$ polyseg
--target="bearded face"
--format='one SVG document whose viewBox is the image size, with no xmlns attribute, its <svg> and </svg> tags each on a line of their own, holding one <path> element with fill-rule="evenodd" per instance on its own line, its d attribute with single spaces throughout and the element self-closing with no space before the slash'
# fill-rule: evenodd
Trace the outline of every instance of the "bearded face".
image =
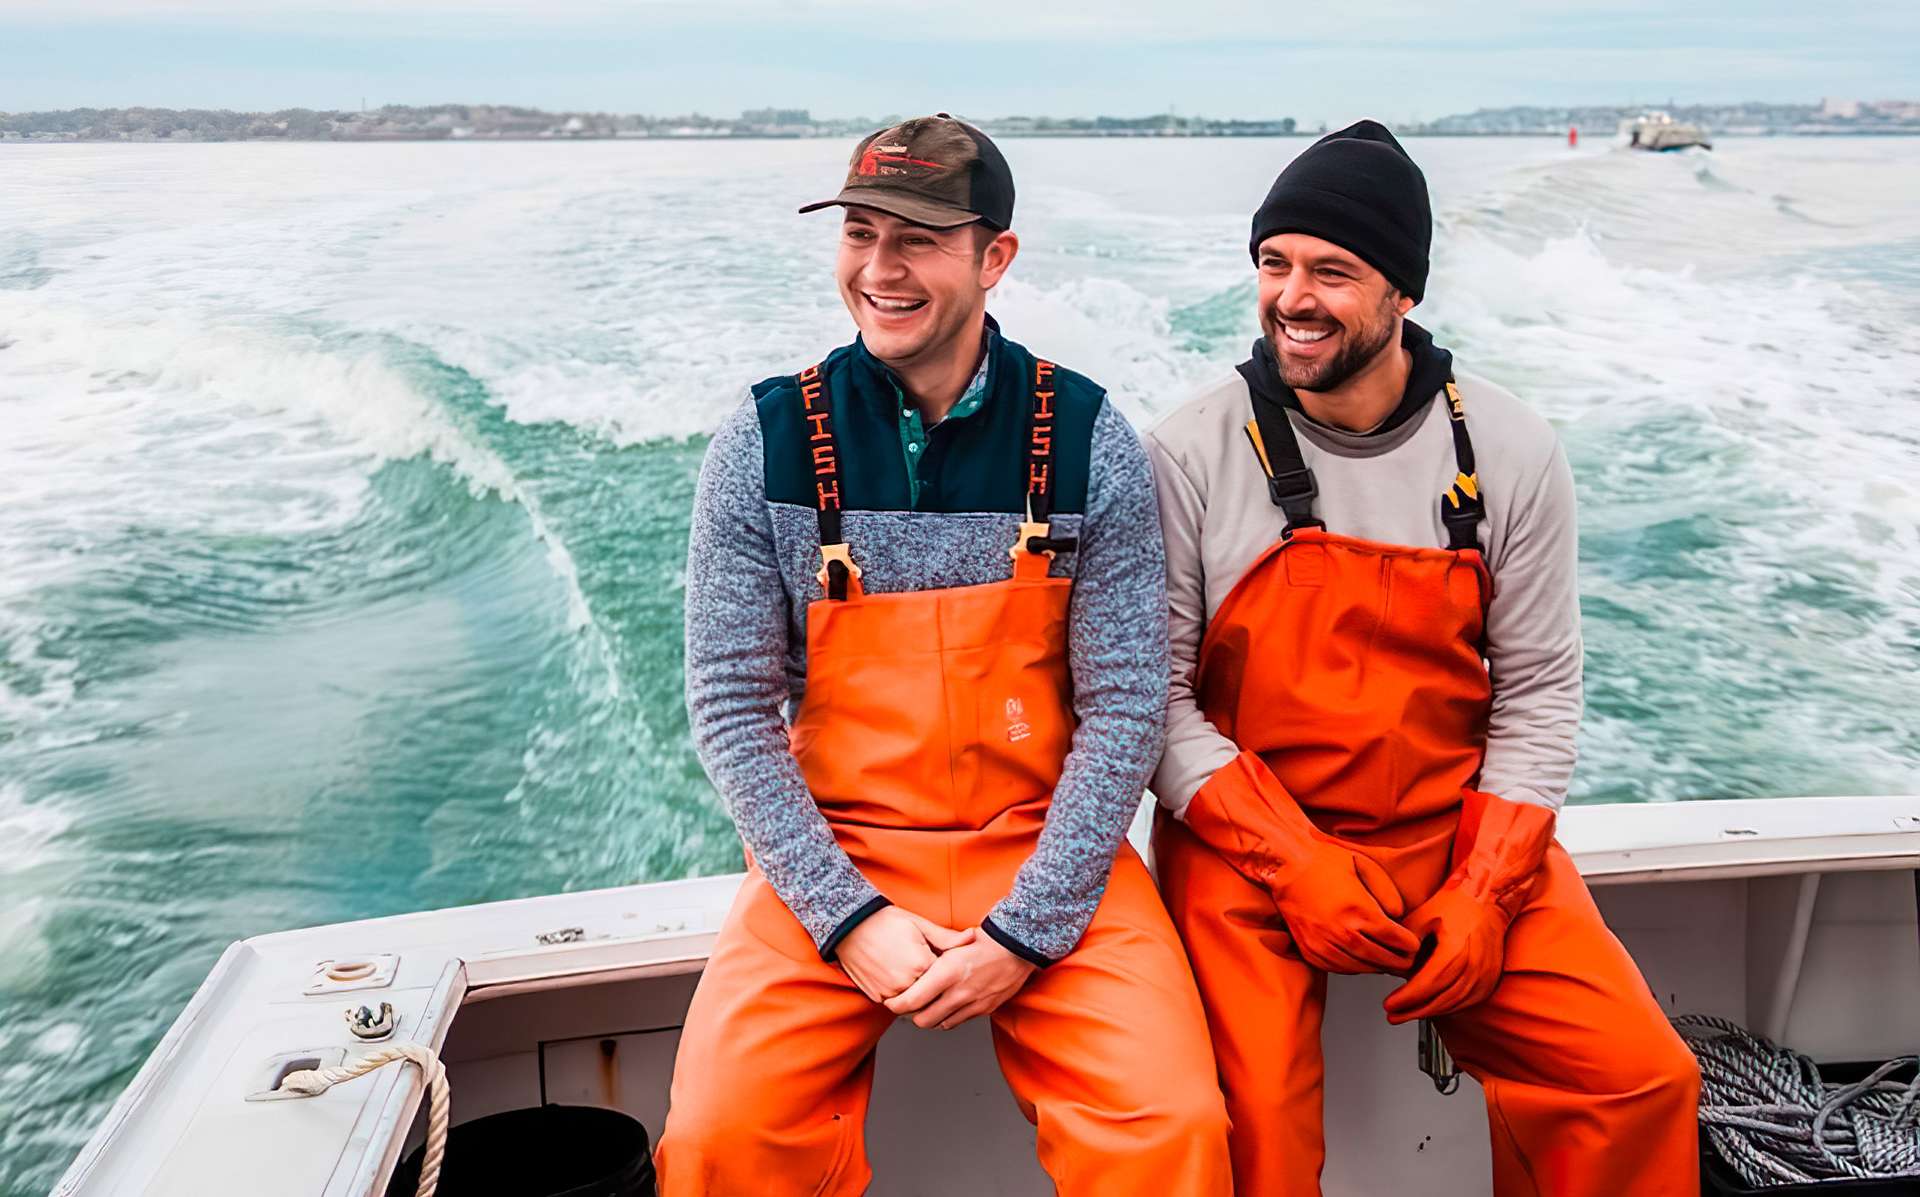
<svg viewBox="0 0 1920 1197">
<path fill-rule="evenodd" d="M 1336 390 L 1398 343 L 1400 318 L 1411 305 L 1374 267 L 1332 243 L 1304 234 L 1278 234 L 1261 243 L 1259 258 L 1259 321 L 1274 348 L 1282 381 L 1296 391 L 1323 392 Z"/>
</svg>

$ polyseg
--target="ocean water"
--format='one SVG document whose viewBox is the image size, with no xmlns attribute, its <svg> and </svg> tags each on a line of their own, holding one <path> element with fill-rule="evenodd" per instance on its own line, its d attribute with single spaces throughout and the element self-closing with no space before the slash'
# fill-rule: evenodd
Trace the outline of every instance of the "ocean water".
<svg viewBox="0 0 1920 1197">
<path fill-rule="evenodd" d="M 792 212 L 836 188 L 845 148 L 834 143 L 9 146 L 0 159 L 0 1195 L 45 1192 L 229 940 L 287 926 L 737 868 L 739 848 L 688 746 L 681 697 L 680 601 L 686 513 L 705 438 L 752 380 L 807 364 L 851 332 L 829 278 L 834 218 Z M 1418 316 L 1473 370 L 1510 385 L 1558 424 L 1580 484 L 1589 702 L 1575 801 L 1920 791 L 1920 212 L 1920 140 L 1727 140 L 1716 153 L 1654 156 L 1540 140 L 1416 140 L 1439 213 L 1434 278 Z M 1107 383 L 1128 415 L 1144 423 L 1241 357 L 1255 329 L 1245 220 L 1274 172 L 1306 141 L 1011 142 L 1025 248 L 992 307 L 1013 336 Z"/>
</svg>

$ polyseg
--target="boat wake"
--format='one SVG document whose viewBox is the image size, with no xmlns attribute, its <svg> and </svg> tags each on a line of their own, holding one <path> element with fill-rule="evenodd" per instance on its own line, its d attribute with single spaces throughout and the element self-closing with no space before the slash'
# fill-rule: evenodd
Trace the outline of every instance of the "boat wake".
<svg viewBox="0 0 1920 1197">
<path fill-rule="evenodd" d="M 841 166 L 838 146 L 488 146 L 486 155 L 278 146 L 271 163 L 221 147 L 89 147 L 0 181 L 0 412 L 0 874 L 21 897 L 0 911 L 0 948 L 26 964 L 0 979 L 0 1059 L 0 1108 L 24 1110 L 0 1139 L 0 1191 L 44 1191 L 118 1083 L 99 1072 L 44 1079 L 56 1056 L 130 1071 L 225 941 L 277 927 L 735 868 L 740 850 L 688 744 L 681 676 L 684 531 L 705 439 L 758 378 L 805 364 L 852 333 L 830 280 L 832 228 L 790 214 Z M 1920 765 L 1920 440 L 1911 431 L 1920 389 L 1920 155 L 1906 145 L 1744 140 L 1707 155 L 1571 152 L 1543 141 L 1439 139 L 1414 145 L 1433 183 L 1439 224 L 1430 299 L 1416 311 L 1467 368 L 1510 387 L 1557 422 L 1580 486 L 1589 706 L 1576 799 L 1638 801 L 1754 794 L 1913 791 Z M 1050 143 L 1022 182 L 1022 260 L 989 304 L 1015 337 L 1108 385 L 1124 413 L 1145 425 L 1243 356 L 1255 330 L 1245 212 L 1299 141 L 1167 144 Z M 106 161 L 149 171 L 141 194 L 96 186 Z M 351 863 L 323 877 L 288 866 L 315 857 Z"/>
</svg>

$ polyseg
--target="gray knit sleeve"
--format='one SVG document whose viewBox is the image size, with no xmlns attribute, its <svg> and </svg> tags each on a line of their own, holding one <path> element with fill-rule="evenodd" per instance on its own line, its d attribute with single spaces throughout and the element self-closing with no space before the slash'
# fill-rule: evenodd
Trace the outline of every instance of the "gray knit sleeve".
<svg viewBox="0 0 1920 1197">
<path fill-rule="evenodd" d="M 1167 563 L 1170 665 L 1166 745 L 1150 784 L 1160 804 L 1182 820 L 1194 795 L 1215 773 L 1239 755 L 1239 746 L 1222 734 L 1200 708 L 1195 687 L 1199 650 L 1208 624 L 1205 561 L 1202 545 L 1207 501 L 1173 451 L 1150 431 L 1146 439 L 1154 474 Z"/>
<path fill-rule="evenodd" d="M 693 740 L 700 758 L 745 843 L 777 894 L 827 955 L 856 912 L 869 912 L 885 901 L 838 844 L 813 799 L 790 749 L 783 705 L 788 695 L 785 667 L 791 599 L 782 583 L 765 495 L 760 423 L 751 399 L 732 415 L 710 443 L 701 470 L 692 517 L 686 575 L 686 691 Z"/>
<path fill-rule="evenodd" d="M 982 929 L 1004 945 L 1038 964 L 1062 958 L 1077 944 L 1100 902 L 1116 855 L 1162 747 L 1169 671 L 1164 553 L 1149 461 L 1134 431 L 1108 401 L 1094 422 L 1089 489 L 1069 609 L 1069 660 L 1078 725 L 1037 846 L 1017 874 L 1012 890 L 992 911 Z"/>
<path fill-rule="evenodd" d="M 1564 803 L 1575 766 L 1577 733 L 1583 709 L 1583 656 L 1578 587 L 1577 519 L 1574 480 L 1566 457 L 1556 438 L 1536 475 L 1517 482 L 1504 539 L 1492 567 L 1496 586 L 1487 613 L 1485 647 L 1493 688 L 1485 757 L 1478 788 L 1509 800 L 1558 808 Z"/>
</svg>

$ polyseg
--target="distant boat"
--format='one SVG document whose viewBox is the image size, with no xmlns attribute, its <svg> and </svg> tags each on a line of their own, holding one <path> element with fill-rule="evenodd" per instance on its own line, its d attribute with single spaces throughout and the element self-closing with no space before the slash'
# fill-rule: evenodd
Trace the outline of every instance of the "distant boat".
<svg viewBox="0 0 1920 1197">
<path fill-rule="evenodd" d="M 1710 150 L 1712 146 L 1703 127 L 1686 122 L 1676 121 L 1669 113 L 1651 110 L 1630 122 L 1623 122 L 1623 131 L 1629 135 L 1629 147 L 1656 152 L 1674 151 L 1696 146 Z"/>
<path fill-rule="evenodd" d="M 451 1168 L 536 1167 L 549 1187 L 514 1187 L 501 1176 L 443 1186 L 438 1197 L 484 1192 L 650 1194 L 647 1145 L 662 1126 L 685 1008 L 740 879 L 737 875 L 538 897 L 263 935 L 229 947 L 59 1183 L 54 1197 L 246 1197 L 266 1193 L 342 1197 L 415 1197 L 412 1151 L 425 1138 L 422 1074 L 405 1064 L 305 1099 L 279 1087 L 290 1070 L 341 1064 L 393 1043 L 436 1052 L 452 1082 L 454 1131 L 446 1154 Z M 1569 807 L 1559 835 L 1666 1010 L 1724 1016 L 1827 1062 L 1885 1060 L 1911 1051 L 1920 1038 L 1914 894 L 1920 858 L 1920 796 L 1735 800 Z M 1378 1008 L 1394 977 L 1335 977 L 1326 1015 L 1327 1197 L 1398 1193 L 1475 1197 L 1491 1189 L 1485 1108 L 1447 1065 L 1415 1026 L 1388 1027 Z M 949 1034 L 898 1025 L 883 1039 L 867 1137 L 879 1193 L 1037 1197 L 1054 1191 L 1035 1161 L 1035 1135 L 997 1075 L 985 1018 Z M 341 1016 L 363 1004 L 385 1015 L 384 1027 L 364 1027 Z M 602 1168 L 630 1178 L 574 1188 Z M 106 1061 L 76 1058 L 72 1067 L 105 1071 Z"/>
</svg>

